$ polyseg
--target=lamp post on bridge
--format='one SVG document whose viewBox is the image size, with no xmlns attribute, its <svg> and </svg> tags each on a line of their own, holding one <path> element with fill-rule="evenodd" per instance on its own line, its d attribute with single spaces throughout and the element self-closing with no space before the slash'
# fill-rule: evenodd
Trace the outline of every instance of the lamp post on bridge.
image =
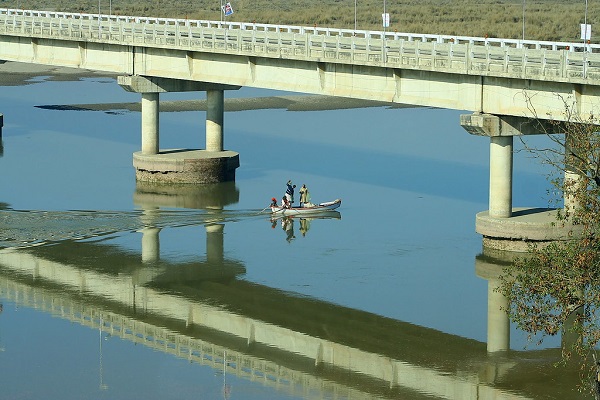
<svg viewBox="0 0 600 400">
<path fill-rule="evenodd" d="M 355 0 L 354 3 L 354 31 L 358 30 L 357 29 L 357 0 Z"/>
<path fill-rule="evenodd" d="M 109 15 L 112 15 L 112 0 L 109 0 Z M 101 0 L 99 0 L 98 3 L 98 15 L 102 14 L 101 13 Z"/>
<path fill-rule="evenodd" d="M 587 16 L 588 8 L 588 0 L 586 0 L 585 3 L 584 23 L 585 27 L 585 31 L 584 44 L 587 45 L 589 39 L 591 39 L 588 34 Z"/>
<path fill-rule="evenodd" d="M 588 0 L 585 0 L 585 5 L 584 22 L 581 26 L 581 40 L 583 40 L 583 50 L 585 53 L 588 49 L 588 44 L 590 43 L 591 37 L 591 24 L 588 24 L 587 22 L 588 4 Z"/>
<path fill-rule="evenodd" d="M 386 11 L 386 0 L 384 0 L 383 7 L 383 12 L 382 17 L 383 23 L 382 48 L 383 57 L 383 61 L 385 64 L 387 59 L 386 36 L 386 28 L 389 27 L 390 21 L 390 17 L 388 13 Z"/>
<path fill-rule="evenodd" d="M 386 11 L 386 0 L 384 0 L 383 5 L 383 13 L 382 20 L 383 18 L 383 23 L 384 41 L 385 39 L 385 34 L 386 28 L 389 22 Z"/>
<path fill-rule="evenodd" d="M 525 40 L 525 14 L 526 4 L 526 0 L 523 0 L 522 19 L 522 40 Z"/>
</svg>

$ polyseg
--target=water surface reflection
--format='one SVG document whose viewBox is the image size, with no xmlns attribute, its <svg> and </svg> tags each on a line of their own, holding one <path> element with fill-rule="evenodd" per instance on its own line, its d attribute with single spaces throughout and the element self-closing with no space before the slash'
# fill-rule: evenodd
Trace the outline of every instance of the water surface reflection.
<svg viewBox="0 0 600 400">
<path fill-rule="evenodd" d="M 278 392 L 303 398 L 361 399 L 436 398 L 466 399 L 473 398 L 577 398 L 571 386 L 577 372 L 551 367 L 551 361 L 560 359 L 560 351 L 555 349 L 521 352 L 509 351 L 508 322 L 496 307 L 502 302 L 494 292 L 499 272 L 507 262 L 499 257 L 484 255 L 475 258 L 476 275 L 488 280 L 488 344 L 409 323 L 287 292 L 244 280 L 245 262 L 228 258 L 224 233 L 229 217 L 220 208 L 236 200 L 237 192 L 234 184 L 214 186 L 208 191 L 175 194 L 159 187 L 137 186 L 135 202 L 142 207 L 141 251 L 126 250 L 102 237 L 62 240 L 52 244 L 19 249 L 11 248 L 0 250 L 0 296 L 16 306 L 36 309 L 99 331 L 101 353 L 104 337 L 116 337 L 208 367 L 223 374 L 223 390 L 225 394 L 235 390 L 230 378 L 257 382 Z M 154 222 L 161 220 L 162 207 L 170 207 L 176 204 L 196 205 L 213 211 L 202 223 L 206 231 L 206 254 L 195 261 L 181 262 L 161 258 L 160 230 L 183 228 Z M 111 391 L 103 375 L 111 368 L 104 363 L 101 367 L 101 386 Z"/>
</svg>

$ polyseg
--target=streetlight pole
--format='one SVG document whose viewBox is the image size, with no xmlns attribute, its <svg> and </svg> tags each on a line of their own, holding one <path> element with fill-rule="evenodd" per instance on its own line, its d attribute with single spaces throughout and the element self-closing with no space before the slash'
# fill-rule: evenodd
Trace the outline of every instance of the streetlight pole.
<svg viewBox="0 0 600 400">
<path fill-rule="evenodd" d="M 386 16 L 387 18 L 386 9 L 386 0 L 384 0 L 383 5 L 383 23 L 384 41 L 385 39 L 385 34 L 387 22 Z"/>
<path fill-rule="evenodd" d="M 527 1 L 523 0 L 523 6 L 522 27 L 522 39 L 525 40 L 525 16 L 526 2 Z"/>
<path fill-rule="evenodd" d="M 383 61 L 385 65 L 387 59 L 386 38 L 386 29 L 389 23 L 388 15 L 386 11 L 386 0 L 384 0 L 383 19 L 383 36 L 382 40 L 383 46 Z"/>
<path fill-rule="evenodd" d="M 355 0 L 354 3 L 354 29 L 356 32 L 357 28 L 357 0 Z"/>
<path fill-rule="evenodd" d="M 585 32 L 584 37 L 585 43 L 587 46 L 588 40 L 591 38 L 588 38 L 588 29 L 587 20 L 588 4 L 588 0 L 586 0 L 585 3 L 585 9 L 584 20 Z"/>
</svg>

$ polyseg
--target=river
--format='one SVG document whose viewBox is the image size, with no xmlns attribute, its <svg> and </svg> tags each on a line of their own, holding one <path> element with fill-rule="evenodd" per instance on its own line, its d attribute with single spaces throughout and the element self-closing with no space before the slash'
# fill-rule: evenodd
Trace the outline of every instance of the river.
<svg viewBox="0 0 600 400">
<path fill-rule="evenodd" d="M 353 103 L 247 88 L 224 94 L 233 110 L 225 113 L 225 148 L 241 153 L 235 183 L 200 187 L 136 185 L 131 153 L 140 149 L 140 95 L 123 91 L 112 77 L 31 70 L 11 63 L 0 66 L 0 113 L 4 113 L 0 183 L 0 304 L 0 399 L 406 399 L 579 398 L 576 372 L 553 366 L 560 358 L 560 338 L 551 338 L 539 346 L 511 326 L 509 351 L 488 352 L 488 284 L 501 267 L 482 255 L 481 237 L 474 230 L 475 213 L 487 209 L 489 139 L 471 136 L 459 126 L 460 111 Z M 204 148 L 204 113 L 189 105 L 204 98 L 203 93 L 161 94 L 161 103 L 174 109 L 160 114 L 160 148 Z M 272 197 L 282 197 L 287 180 L 309 188 L 313 202 L 343 199 L 339 212 L 326 218 L 285 221 L 271 219 L 264 210 Z M 547 206 L 544 169 L 521 152 L 514 157 L 515 206 Z"/>
</svg>

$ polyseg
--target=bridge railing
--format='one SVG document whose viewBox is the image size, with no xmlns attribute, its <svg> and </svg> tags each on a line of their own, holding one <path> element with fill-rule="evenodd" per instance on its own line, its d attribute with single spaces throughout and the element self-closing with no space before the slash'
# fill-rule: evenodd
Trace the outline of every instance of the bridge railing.
<svg viewBox="0 0 600 400">
<path fill-rule="evenodd" d="M 310 26 L 279 25 L 258 23 L 182 19 L 94 14 L 58 12 L 54 11 L 24 10 L 16 9 L 0 9 L 0 15 L 20 17 L 87 20 L 103 23 L 107 21 L 171 26 L 214 28 L 271 32 L 282 32 L 331 36 L 366 38 L 428 42 L 466 44 L 533 49 L 566 50 L 573 52 L 584 51 L 595 53 L 600 53 L 600 44 L 588 44 L 577 42 L 559 42 L 463 36 L 392 32 L 365 30 L 359 30 Z"/>
<path fill-rule="evenodd" d="M 49 37 L 67 40 L 81 40 L 160 47 L 179 48 L 186 50 L 317 61 L 438 71 L 449 73 L 473 74 L 528 79 L 539 79 L 600 84 L 600 44 L 538 41 L 477 37 L 390 32 L 238 22 L 141 17 L 28 10 L 0 9 L 0 33 L 10 35 L 29 35 L 37 37 Z"/>
</svg>

